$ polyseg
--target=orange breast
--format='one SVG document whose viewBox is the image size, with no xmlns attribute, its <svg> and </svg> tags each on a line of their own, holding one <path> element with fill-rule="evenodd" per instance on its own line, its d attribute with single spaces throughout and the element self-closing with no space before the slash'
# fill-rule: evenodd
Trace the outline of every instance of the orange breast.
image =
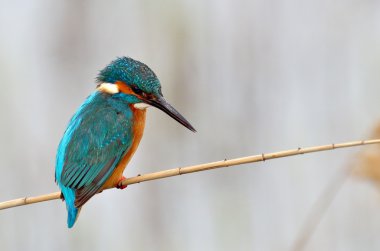
<svg viewBox="0 0 380 251">
<path fill-rule="evenodd" d="M 142 137 L 145 125 L 146 111 L 145 109 L 142 110 L 134 108 L 132 104 L 130 107 L 133 113 L 133 137 L 132 144 L 130 148 L 119 163 L 114 171 L 110 177 L 103 186 L 101 190 L 114 187 L 117 185 L 123 174 L 124 170 L 126 166 L 129 162 L 136 150 L 139 144 Z"/>
</svg>

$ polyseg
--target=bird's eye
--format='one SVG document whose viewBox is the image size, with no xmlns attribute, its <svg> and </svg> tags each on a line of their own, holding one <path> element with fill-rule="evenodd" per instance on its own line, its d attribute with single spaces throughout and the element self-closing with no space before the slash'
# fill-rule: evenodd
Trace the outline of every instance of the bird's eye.
<svg viewBox="0 0 380 251">
<path fill-rule="evenodd" d="M 143 92 L 141 89 L 136 86 L 133 85 L 131 88 L 133 91 L 135 93 L 139 95 L 141 95 Z"/>
</svg>

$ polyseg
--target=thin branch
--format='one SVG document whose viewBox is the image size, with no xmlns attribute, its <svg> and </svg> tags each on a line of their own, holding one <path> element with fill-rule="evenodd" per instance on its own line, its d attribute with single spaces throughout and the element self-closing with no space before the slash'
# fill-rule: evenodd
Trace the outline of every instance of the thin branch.
<svg viewBox="0 0 380 251">
<path fill-rule="evenodd" d="M 363 145 L 376 144 L 380 144 L 380 139 L 357 141 L 342 143 L 294 149 L 271 153 L 255 155 L 251 156 L 213 162 L 191 166 L 172 169 L 141 175 L 134 177 L 125 179 L 122 183 L 123 186 L 134 184 L 152 180 L 160 179 L 174 176 L 196 172 L 231 166 L 263 161 L 273 159 L 309 153 L 315 152 L 326 151 L 341 148 L 351 147 Z M 25 197 L 0 203 L 0 210 L 20 206 L 51 200 L 60 199 L 60 192 L 52 193 L 34 197 Z"/>
</svg>

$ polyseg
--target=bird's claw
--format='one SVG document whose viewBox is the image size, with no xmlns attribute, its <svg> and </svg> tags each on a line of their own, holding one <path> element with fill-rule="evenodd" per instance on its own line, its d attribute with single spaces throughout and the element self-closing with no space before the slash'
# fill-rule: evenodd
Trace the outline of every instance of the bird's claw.
<svg viewBox="0 0 380 251">
<path fill-rule="evenodd" d="M 128 186 L 127 185 L 123 185 L 122 182 L 127 178 L 123 176 L 119 179 L 119 180 L 116 186 L 117 189 L 124 189 Z"/>
</svg>

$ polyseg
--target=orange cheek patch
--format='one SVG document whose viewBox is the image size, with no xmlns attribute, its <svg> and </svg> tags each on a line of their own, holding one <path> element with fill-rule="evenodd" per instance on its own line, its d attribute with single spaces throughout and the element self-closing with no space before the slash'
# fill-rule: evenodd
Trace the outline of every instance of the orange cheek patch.
<svg viewBox="0 0 380 251">
<path fill-rule="evenodd" d="M 135 94 L 130 87 L 123 82 L 122 81 L 118 81 L 114 84 L 116 84 L 119 90 L 120 91 L 126 94 Z"/>
</svg>

